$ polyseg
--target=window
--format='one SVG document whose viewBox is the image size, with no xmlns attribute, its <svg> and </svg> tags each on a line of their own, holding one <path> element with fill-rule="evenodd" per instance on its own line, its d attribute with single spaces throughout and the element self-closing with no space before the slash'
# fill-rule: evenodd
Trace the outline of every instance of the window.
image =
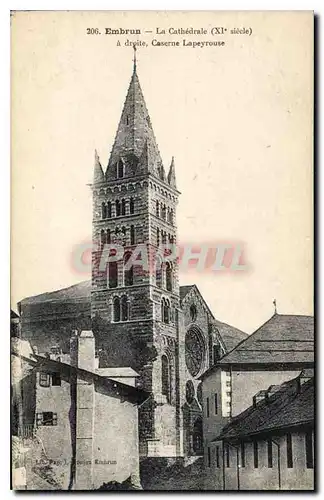
<svg viewBox="0 0 324 500">
<path fill-rule="evenodd" d="M 216 393 L 214 396 L 215 415 L 217 415 L 218 411 L 218 396 Z"/>
<path fill-rule="evenodd" d="M 126 119 L 126 124 L 129 125 L 129 117 L 127 114 Z"/>
<path fill-rule="evenodd" d="M 164 204 L 163 207 L 161 205 L 161 216 L 164 221 L 166 218 L 166 207 Z"/>
<path fill-rule="evenodd" d="M 121 205 L 119 200 L 116 200 L 115 204 L 116 210 L 116 216 L 120 216 L 121 214 Z"/>
<path fill-rule="evenodd" d="M 106 241 L 106 234 L 104 230 L 102 229 L 100 233 L 100 239 L 101 247 L 103 247 L 105 245 Z"/>
<path fill-rule="evenodd" d="M 166 266 L 166 288 L 168 291 L 172 291 L 172 277 L 173 279 L 172 272 L 172 267 L 169 261 L 168 263 L 167 261 Z"/>
<path fill-rule="evenodd" d="M 156 204 L 156 215 L 158 218 L 160 214 L 159 207 L 159 202 L 157 199 Z"/>
<path fill-rule="evenodd" d="M 156 231 L 157 246 L 159 246 L 160 242 L 160 231 L 158 227 Z"/>
<path fill-rule="evenodd" d="M 219 446 L 217 446 L 215 450 L 215 451 L 216 467 L 218 468 L 220 467 L 219 452 Z"/>
<path fill-rule="evenodd" d="M 114 262 L 109 262 L 108 267 L 108 274 L 109 284 L 109 288 L 115 288 L 117 287 L 117 283 L 118 271 L 117 262 L 116 262 L 112 261 Z"/>
<path fill-rule="evenodd" d="M 167 236 L 165 231 L 161 231 L 162 243 L 165 244 L 167 243 Z"/>
<path fill-rule="evenodd" d="M 243 440 L 241 443 L 241 467 L 245 467 L 245 444 Z"/>
<path fill-rule="evenodd" d="M 50 385 L 50 377 L 48 373 L 42 372 L 39 375 L 39 385 L 43 387 L 49 387 Z"/>
<path fill-rule="evenodd" d="M 134 199 L 132 198 L 130 198 L 130 214 L 134 214 L 135 208 L 134 203 Z"/>
<path fill-rule="evenodd" d="M 170 304 L 168 300 L 164 298 L 162 298 L 161 305 L 161 317 L 163 322 L 167 324 L 170 322 Z"/>
<path fill-rule="evenodd" d="M 101 210 L 102 212 L 102 219 L 106 219 L 107 217 L 107 207 L 105 203 L 103 201 Z"/>
<path fill-rule="evenodd" d="M 207 449 L 207 457 L 208 467 L 211 467 L 211 451 L 209 446 Z"/>
<path fill-rule="evenodd" d="M 111 233 L 110 229 L 107 229 L 106 238 L 106 243 L 110 244 L 111 242 Z"/>
<path fill-rule="evenodd" d="M 120 320 L 120 301 L 119 297 L 115 297 L 113 301 L 113 318 L 114 322 L 119 322 Z"/>
<path fill-rule="evenodd" d="M 133 284 L 133 266 L 130 267 L 130 269 L 128 265 L 126 269 L 126 266 L 131 256 L 131 253 L 127 253 L 124 258 L 124 285 L 127 286 L 132 286 Z"/>
<path fill-rule="evenodd" d="M 209 400 L 208 396 L 206 399 L 206 417 L 209 417 L 210 415 Z"/>
<path fill-rule="evenodd" d="M 173 209 L 170 209 L 169 214 L 169 221 L 172 225 L 173 223 Z"/>
<path fill-rule="evenodd" d="M 195 305 L 193 303 L 190 307 L 190 313 L 191 321 L 194 322 L 196 321 L 197 315 L 197 310 Z"/>
<path fill-rule="evenodd" d="M 309 469 L 314 467 L 313 448 L 313 444 L 312 433 L 311 431 L 307 431 L 305 435 L 305 442 L 306 462 L 306 467 Z"/>
<path fill-rule="evenodd" d="M 166 397 L 168 402 L 170 403 L 171 397 L 171 382 L 170 369 L 170 365 L 168 357 L 166 355 L 162 355 L 161 362 L 162 360 L 162 394 Z"/>
<path fill-rule="evenodd" d="M 271 468 L 273 467 L 273 455 L 272 440 L 270 439 L 268 439 L 267 444 L 268 462 L 268 467 Z"/>
<path fill-rule="evenodd" d="M 124 164 L 122 160 L 121 159 L 118 161 L 117 168 L 117 177 L 119 178 L 123 178 L 124 176 Z"/>
<path fill-rule="evenodd" d="M 229 468 L 230 466 L 230 451 L 229 444 L 226 444 L 225 447 L 225 457 L 226 467 Z"/>
<path fill-rule="evenodd" d="M 126 204 L 125 199 L 122 199 L 121 206 L 121 211 L 122 215 L 125 215 L 126 213 Z"/>
<path fill-rule="evenodd" d="M 292 438 L 291 434 L 287 434 L 286 438 L 287 458 L 287 468 L 293 468 L 293 459 L 292 442 Z"/>
<path fill-rule="evenodd" d="M 253 441 L 253 450 L 254 464 L 254 468 L 258 468 L 258 443 L 257 441 Z"/>
<path fill-rule="evenodd" d="M 122 321 L 127 321 L 129 318 L 129 306 L 128 301 L 126 296 L 123 296 L 121 300 L 121 315 Z"/>
<path fill-rule="evenodd" d="M 110 200 L 107 205 L 107 218 L 111 218 L 112 216 L 112 206 Z"/>
<path fill-rule="evenodd" d="M 219 345 L 217 344 L 213 346 L 213 356 L 214 364 L 219 358 L 220 360 L 221 354 L 221 349 Z"/>
<path fill-rule="evenodd" d="M 202 383 L 200 382 L 197 388 L 197 399 L 200 405 L 202 405 Z"/>
<path fill-rule="evenodd" d="M 61 386 L 61 377 L 60 373 L 56 372 L 58 373 L 53 373 L 52 376 L 52 386 Z"/>
<path fill-rule="evenodd" d="M 134 225 L 131 225 L 130 230 L 130 244 L 133 245 L 135 244 L 135 229 Z"/>
<path fill-rule="evenodd" d="M 36 420 L 37 426 L 56 426 L 57 424 L 57 413 L 49 412 L 44 412 L 42 413 L 37 413 L 36 416 Z"/>
</svg>

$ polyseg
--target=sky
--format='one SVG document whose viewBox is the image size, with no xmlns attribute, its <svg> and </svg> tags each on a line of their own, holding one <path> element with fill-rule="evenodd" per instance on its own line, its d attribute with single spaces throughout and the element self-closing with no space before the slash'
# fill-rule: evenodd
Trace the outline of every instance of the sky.
<svg viewBox="0 0 324 500">
<path fill-rule="evenodd" d="M 127 12 L 19 12 L 12 17 L 12 241 L 11 258 L 12 276 L 11 297 L 13 309 L 22 298 L 87 280 L 89 276 L 76 271 L 72 264 L 72 255 L 78 245 L 91 241 L 92 208 L 91 189 L 95 147 L 103 165 L 107 165 L 132 71 L 132 48 L 124 45 L 125 39 L 146 41 L 148 46 L 137 49 L 138 74 L 163 161 L 167 170 L 174 155 L 178 188 L 181 193 L 177 212 L 178 240 L 180 244 L 238 242 L 244 246 L 247 271 L 213 273 L 193 271 L 180 273 L 180 285 L 196 283 L 216 318 L 251 333 L 273 314 L 275 298 L 278 312 L 284 314 L 313 314 L 312 100 L 313 66 L 311 13 L 301 12 L 244 13 L 208 12 Z M 225 47 L 152 47 L 156 28 L 191 28 L 225 26 L 229 29 L 251 27 L 252 35 L 224 35 Z M 138 36 L 87 35 L 88 27 L 97 27 L 103 34 L 106 27 L 138 28 L 154 32 Z M 205 37 L 166 35 L 158 40 L 216 40 L 209 32 Z"/>
</svg>

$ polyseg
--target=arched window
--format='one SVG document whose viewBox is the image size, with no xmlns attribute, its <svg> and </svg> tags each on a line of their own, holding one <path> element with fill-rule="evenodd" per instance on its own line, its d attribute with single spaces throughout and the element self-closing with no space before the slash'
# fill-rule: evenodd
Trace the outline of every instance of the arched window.
<svg viewBox="0 0 324 500">
<path fill-rule="evenodd" d="M 155 261 L 155 272 L 156 286 L 160 288 L 162 288 L 162 265 L 161 258 L 157 255 L 156 254 Z"/>
<path fill-rule="evenodd" d="M 169 214 L 169 221 L 172 225 L 173 223 L 173 209 L 170 209 Z"/>
<path fill-rule="evenodd" d="M 107 229 L 106 236 L 106 243 L 110 244 L 111 242 L 111 233 L 110 229 Z"/>
<path fill-rule="evenodd" d="M 163 220 L 167 219 L 166 218 L 166 207 L 164 204 L 161 210 L 161 215 Z"/>
<path fill-rule="evenodd" d="M 127 321 L 129 318 L 129 304 L 126 296 L 123 296 L 121 300 L 121 317 L 122 321 Z"/>
<path fill-rule="evenodd" d="M 122 160 L 121 159 L 118 161 L 117 168 L 117 177 L 119 178 L 123 178 L 124 176 L 124 164 Z"/>
<path fill-rule="evenodd" d="M 167 240 L 167 236 L 165 231 L 161 231 L 162 241 L 163 244 L 166 244 Z"/>
<path fill-rule="evenodd" d="M 158 227 L 156 231 L 156 236 L 157 246 L 159 246 L 160 242 L 160 231 Z"/>
<path fill-rule="evenodd" d="M 110 200 L 107 205 L 107 209 L 106 216 L 107 218 L 111 218 L 112 216 L 112 208 Z"/>
<path fill-rule="evenodd" d="M 126 286 L 130 286 L 133 285 L 133 266 L 131 266 L 130 269 L 124 269 L 124 285 Z M 130 251 L 129 253 L 126 253 L 124 259 L 124 268 L 125 268 L 126 265 L 131 256 L 131 255 Z"/>
<path fill-rule="evenodd" d="M 194 455 L 202 455 L 203 453 L 203 424 L 202 419 L 199 415 L 194 423 L 193 428 L 192 435 L 193 451 Z"/>
<path fill-rule="evenodd" d="M 120 216 L 121 214 L 121 205 L 119 200 L 116 200 L 115 204 L 116 208 L 116 216 Z"/>
<path fill-rule="evenodd" d="M 213 360 L 215 364 L 219 359 L 220 359 L 222 355 L 222 351 L 220 345 L 218 344 L 214 344 L 213 347 Z"/>
<path fill-rule="evenodd" d="M 105 203 L 103 201 L 102 204 L 101 208 L 102 214 L 102 219 L 106 219 L 107 217 L 107 207 Z"/>
<path fill-rule="evenodd" d="M 171 402 L 171 369 L 169 360 L 167 356 L 166 355 L 162 355 L 161 361 L 162 365 L 161 373 L 162 377 L 162 395 L 166 396 L 168 404 L 169 403 Z"/>
<path fill-rule="evenodd" d="M 168 291 L 172 291 L 173 279 L 172 267 L 169 261 L 166 264 L 166 288 Z"/>
<path fill-rule="evenodd" d="M 134 214 L 135 207 L 134 204 L 134 199 L 132 198 L 130 198 L 130 208 L 129 206 L 130 210 L 130 214 Z"/>
<path fill-rule="evenodd" d="M 162 321 L 167 324 L 169 324 L 170 320 L 170 304 L 168 300 L 164 298 L 162 298 L 161 305 L 161 313 Z"/>
<path fill-rule="evenodd" d="M 124 215 L 126 214 L 126 204 L 125 199 L 122 199 L 121 206 L 121 214 Z"/>
<path fill-rule="evenodd" d="M 116 288 L 117 286 L 117 281 L 118 273 L 117 262 L 116 262 L 112 261 L 114 262 L 109 262 L 108 269 L 109 288 Z"/>
<path fill-rule="evenodd" d="M 160 215 L 159 206 L 159 202 L 157 199 L 156 204 L 156 216 L 159 217 Z"/>
<path fill-rule="evenodd" d="M 102 247 L 105 245 L 106 241 L 106 235 L 104 229 L 102 229 L 100 233 L 100 243 Z"/>
<path fill-rule="evenodd" d="M 113 301 L 113 318 L 114 322 L 119 322 L 120 320 L 120 299 L 117 297 L 115 297 Z"/>
<path fill-rule="evenodd" d="M 135 244 L 135 229 L 134 225 L 131 225 L 130 230 L 130 244 L 133 245 Z"/>
</svg>

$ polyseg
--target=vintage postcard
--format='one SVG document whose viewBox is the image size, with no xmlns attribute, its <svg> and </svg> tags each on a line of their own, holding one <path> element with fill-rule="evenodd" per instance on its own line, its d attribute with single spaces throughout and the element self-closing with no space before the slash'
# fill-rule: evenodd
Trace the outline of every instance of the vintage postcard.
<svg viewBox="0 0 324 500">
<path fill-rule="evenodd" d="M 13 11 L 11 15 L 12 215 L 12 278 L 11 298 L 12 488 L 19 490 L 200 490 L 314 490 L 314 357 L 313 284 L 313 64 L 314 17 L 311 11 L 256 12 L 94 11 Z"/>
</svg>

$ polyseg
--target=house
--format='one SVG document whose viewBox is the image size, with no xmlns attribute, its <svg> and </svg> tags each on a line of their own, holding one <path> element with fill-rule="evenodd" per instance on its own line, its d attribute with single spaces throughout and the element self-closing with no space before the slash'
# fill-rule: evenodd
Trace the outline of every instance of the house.
<svg viewBox="0 0 324 500">
<path fill-rule="evenodd" d="M 213 439 L 208 449 L 208 460 L 207 467 L 214 477 L 214 488 L 222 490 L 314 490 L 314 379 L 312 370 L 303 370 L 299 376 L 278 386 L 271 386 L 266 390 L 260 391 L 254 396 L 252 405 L 234 418 L 226 425 L 218 436 Z"/>
<path fill-rule="evenodd" d="M 232 419 L 248 408 L 254 395 L 270 385 L 277 386 L 299 375 L 302 369 L 314 367 L 314 326 L 313 317 L 307 316 L 274 314 L 269 320 L 248 337 L 238 344 L 235 348 L 220 359 L 201 376 L 202 384 L 202 395 L 204 415 L 203 420 L 204 454 L 205 465 L 208 465 L 208 450 L 212 441 Z M 209 468 L 206 466 L 206 488 L 215 489 L 215 479 Z"/>
<path fill-rule="evenodd" d="M 33 428 L 33 436 L 41 445 L 48 464 L 54 469 L 56 481 L 62 489 L 79 490 L 96 489 L 111 481 L 123 482 L 129 478 L 134 486 L 140 487 L 139 467 L 138 420 L 138 407 L 146 401 L 150 395 L 136 386 L 138 374 L 128 367 L 98 369 L 95 354 L 95 341 L 92 331 L 84 331 L 71 337 L 71 348 L 70 355 L 63 355 L 59 347 L 46 355 L 34 354 L 36 361 L 30 361 L 34 369 L 23 379 L 28 388 L 22 395 L 23 418 L 22 427 L 28 429 Z M 40 467 L 42 458 L 35 453 L 34 467 Z M 24 436 L 24 430 L 17 433 Z"/>
</svg>

